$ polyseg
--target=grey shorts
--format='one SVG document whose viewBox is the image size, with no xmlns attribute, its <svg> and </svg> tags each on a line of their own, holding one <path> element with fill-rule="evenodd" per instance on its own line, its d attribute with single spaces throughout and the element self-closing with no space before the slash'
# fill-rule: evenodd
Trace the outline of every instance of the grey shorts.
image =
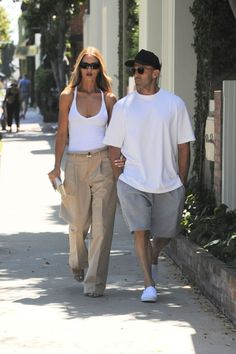
<svg viewBox="0 0 236 354">
<path fill-rule="evenodd" d="M 118 180 L 117 185 L 117 190 L 124 218 L 129 228 L 130 232 L 145 230 L 149 230 L 152 237 L 172 238 L 176 236 L 180 233 L 180 222 L 184 206 L 185 196 L 185 188 L 182 186 L 175 190 L 166 193 L 158 194 L 143 192 L 132 187 L 122 181 Z"/>
</svg>

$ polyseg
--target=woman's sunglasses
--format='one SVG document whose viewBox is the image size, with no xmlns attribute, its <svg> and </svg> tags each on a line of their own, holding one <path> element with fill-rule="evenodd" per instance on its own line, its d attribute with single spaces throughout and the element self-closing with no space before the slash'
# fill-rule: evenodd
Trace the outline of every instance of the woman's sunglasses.
<svg viewBox="0 0 236 354">
<path fill-rule="evenodd" d="M 81 61 L 79 66 L 81 67 L 79 68 L 86 69 L 90 68 L 93 69 L 98 69 L 100 68 L 100 64 L 99 62 L 95 62 L 91 63 Z"/>
<path fill-rule="evenodd" d="M 143 67 L 142 66 L 135 68 L 136 67 L 132 67 L 130 70 L 133 76 L 134 74 L 135 76 L 136 70 L 140 75 L 144 74 L 145 69 L 153 70 L 153 68 Z"/>
</svg>

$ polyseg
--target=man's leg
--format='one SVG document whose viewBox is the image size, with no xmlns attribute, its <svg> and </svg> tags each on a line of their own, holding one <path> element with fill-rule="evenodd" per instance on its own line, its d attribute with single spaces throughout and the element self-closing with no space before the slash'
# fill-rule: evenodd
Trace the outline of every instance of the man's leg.
<svg viewBox="0 0 236 354">
<path fill-rule="evenodd" d="M 152 264 L 158 264 L 158 258 L 161 252 L 165 246 L 169 243 L 170 239 L 168 238 L 161 238 L 157 237 L 152 239 Z"/>
<path fill-rule="evenodd" d="M 143 271 L 145 288 L 141 296 L 141 302 L 156 302 L 157 298 L 157 294 L 151 272 L 152 250 L 149 235 L 151 216 L 151 195 L 147 193 L 137 190 L 123 182 L 118 180 L 117 184 L 118 194 L 123 214 L 126 221 L 131 232 L 134 233 L 134 244 L 136 252 L 142 271 Z"/>
<path fill-rule="evenodd" d="M 135 244 L 135 248 L 138 259 L 144 275 L 144 281 L 145 287 L 154 286 L 155 286 L 155 284 L 152 278 L 151 269 L 151 245 L 149 237 L 147 232 L 145 231 L 135 231 L 135 235 L 134 240 Z"/>
<path fill-rule="evenodd" d="M 28 94 L 25 95 L 24 110 L 24 115 L 25 117 L 28 109 L 29 97 L 29 95 Z"/>
<path fill-rule="evenodd" d="M 183 186 L 182 186 L 174 190 L 166 193 L 154 195 L 154 199 L 153 216 L 152 220 L 153 220 L 151 233 L 153 237 L 152 244 L 153 249 L 152 264 L 152 274 L 155 281 L 157 280 L 157 270 L 158 258 L 161 252 L 164 248 L 170 241 L 174 237 L 180 232 L 180 222 L 184 205 L 185 194 L 185 190 Z M 164 237 L 158 237 L 164 235 Z"/>
<path fill-rule="evenodd" d="M 165 246 L 169 243 L 170 239 L 168 238 L 160 238 L 154 237 L 151 242 L 152 248 L 152 264 L 151 268 L 153 280 L 156 282 L 157 282 L 158 278 L 158 258 L 161 252 Z"/>
<path fill-rule="evenodd" d="M 25 103 L 26 105 L 25 101 L 24 94 L 22 94 L 21 99 L 21 116 L 24 120 L 25 118 Z"/>
</svg>

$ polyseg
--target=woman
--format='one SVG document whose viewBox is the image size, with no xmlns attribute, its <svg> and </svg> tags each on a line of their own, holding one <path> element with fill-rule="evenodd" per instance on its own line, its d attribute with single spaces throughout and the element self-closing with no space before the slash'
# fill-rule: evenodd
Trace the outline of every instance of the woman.
<svg viewBox="0 0 236 354">
<path fill-rule="evenodd" d="M 19 89 L 17 86 L 17 81 L 13 80 L 10 87 L 6 89 L 6 94 L 3 102 L 3 106 L 6 111 L 7 119 L 7 124 L 9 128 L 9 132 L 12 132 L 12 127 L 13 119 L 14 117 L 15 121 L 17 128 L 17 132 L 19 131 L 20 119 L 19 115 L 20 107 L 20 94 Z"/>
<path fill-rule="evenodd" d="M 76 280 L 84 282 L 84 294 L 91 297 L 102 296 L 105 290 L 108 270 L 109 257 L 111 245 L 116 204 L 116 194 L 115 181 L 111 167 L 107 148 L 103 143 L 106 127 L 111 116 L 112 109 L 116 99 L 111 90 L 111 79 L 107 76 L 103 57 L 95 47 L 88 47 L 81 52 L 78 57 L 68 85 L 60 95 L 59 110 L 59 123 L 55 147 L 55 165 L 53 170 L 49 173 L 49 177 L 52 182 L 60 175 L 61 162 L 65 148 L 68 142 L 68 149 L 64 184 L 66 195 L 62 196 L 61 215 L 69 224 L 69 243 L 70 247 L 69 262 Z M 90 228 L 90 235 L 87 247 L 86 238 Z M 85 276 L 84 268 L 88 268 Z"/>
</svg>

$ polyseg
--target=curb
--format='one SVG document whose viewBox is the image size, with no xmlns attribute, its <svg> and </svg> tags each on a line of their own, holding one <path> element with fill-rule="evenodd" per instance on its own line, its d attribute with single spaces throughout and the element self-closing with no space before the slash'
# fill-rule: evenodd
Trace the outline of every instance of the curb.
<svg viewBox="0 0 236 354">
<path fill-rule="evenodd" d="M 165 250 L 167 254 L 177 265 L 192 283 L 197 285 L 202 292 L 215 306 L 219 308 L 221 312 L 231 320 L 234 325 L 236 325 L 236 270 L 228 266 L 206 251 L 202 248 L 183 236 L 180 236 L 172 240 Z"/>
</svg>

